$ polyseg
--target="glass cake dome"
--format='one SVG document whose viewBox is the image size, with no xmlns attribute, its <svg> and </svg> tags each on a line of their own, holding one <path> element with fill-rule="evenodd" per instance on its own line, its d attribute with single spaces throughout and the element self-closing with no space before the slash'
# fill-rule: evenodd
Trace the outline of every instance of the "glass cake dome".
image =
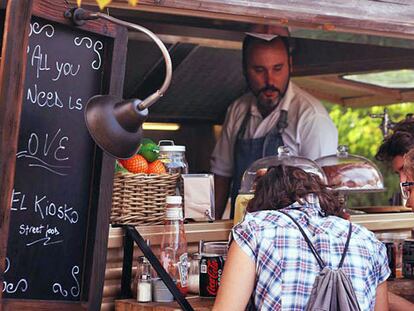
<svg viewBox="0 0 414 311">
<path fill-rule="evenodd" d="M 253 194 L 254 192 L 257 180 L 266 173 L 268 167 L 272 166 L 281 165 L 285 165 L 297 167 L 303 169 L 304 171 L 318 175 L 325 184 L 327 181 L 325 174 L 316 162 L 306 158 L 291 155 L 289 150 L 287 146 L 282 146 L 278 148 L 278 156 L 270 156 L 262 158 L 252 163 L 248 169 L 244 173 L 242 177 L 241 183 L 241 187 L 239 191 L 240 194 Z"/>
<path fill-rule="evenodd" d="M 352 155 L 348 153 L 348 147 L 344 145 L 339 145 L 336 154 L 323 157 L 315 160 L 324 172 L 327 178 L 328 185 L 334 190 L 348 192 L 375 192 L 384 191 L 385 189 L 382 175 L 375 164 L 362 156 Z"/>
</svg>

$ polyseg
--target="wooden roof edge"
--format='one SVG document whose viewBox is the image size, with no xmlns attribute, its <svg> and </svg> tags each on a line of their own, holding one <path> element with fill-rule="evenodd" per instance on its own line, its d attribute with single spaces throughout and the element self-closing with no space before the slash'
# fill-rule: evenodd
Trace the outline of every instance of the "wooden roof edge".
<svg viewBox="0 0 414 311">
<path fill-rule="evenodd" d="M 403 38 L 414 39 L 414 20 L 410 14 L 414 11 L 414 4 L 393 2 L 381 3 L 367 0 L 358 4 L 358 6 L 343 7 L 325 0 L 321 0 L 319 5 L 315 5 L 315 2 L 301 1 L 297 3 L 288 3 L 283 0 L 274 0 L 266 2 L 225 0 L 219 2 L 211 0 L 165 0 L 161 1 L 147 0 L 140 0 L 138 5 L 134 7 L 130 6 L 126 0 L 113 0 L 109 7 L 122 9 L 196 17 L 260 24 L 316 29 L 320 29 L 330 32 L 343 32 Z M 83 0 L 83 5 L 96 5 L 95 0 Z"/>
</svg>

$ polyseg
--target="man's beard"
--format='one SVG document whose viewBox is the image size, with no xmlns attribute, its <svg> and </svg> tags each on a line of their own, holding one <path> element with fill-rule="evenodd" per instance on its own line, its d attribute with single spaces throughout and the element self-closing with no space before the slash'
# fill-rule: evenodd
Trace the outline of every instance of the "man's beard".
<svg viewBox="0 0 414 311">
<path fill-rule="evenodd" d="M 265 87 L 259 90 L 257 95 L 258 104 L 262 106 L 270 108 L 270 107 L 277 106 L 284 94 L 282 96 L 282 93 L 280 89 L 272 85 L 266 85 Z M 266 98 L 266 95 L 264 98 L 259 95 L 262 93 L 266 92 L 268 91 L 277 92 L 277 98 L 275 99 L 270 98 Z"/>
<path fill-rule="evenodd" d="M 287 90 L 287 84 L 283 91 L 282 91 L 278 88 L 272 85 L 267 85 L 261 89 L 255 94 L 257 99 L 257 104 L 259 108 L 259 109 L 262 113 L 268 114 L 276 108 L 285 95 Z M 272 91 L 277 93 L 277 97 L 275 98 L 266 98 L 266 96 L 262 97 L 260 95 L 267 91 Z"/>
</svg>

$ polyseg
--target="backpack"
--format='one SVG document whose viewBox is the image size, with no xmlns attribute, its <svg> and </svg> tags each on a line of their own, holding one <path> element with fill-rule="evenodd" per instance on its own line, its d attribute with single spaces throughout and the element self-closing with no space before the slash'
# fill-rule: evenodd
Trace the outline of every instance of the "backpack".
<svg viewBox="0 0 414 311">
<path fill-rule="evenodd" d="M 311 291 L 310 297 L 305 310 L 308 311 L 360 311 L 360 308 L 351 281 L 342 269 L 342 267 L 348 248 L 352 232 L 352 225 L 350 222 L 348 235 L 344 250 L 342 254 L 340 262 L 337 269 L 333 270 L 327 267 L 312 243 L 302 228 L 296 220 L 286 212 L 279 211 L 290 218 L 297 226 L 317 261 L 321 269 L 318 276 L 316 278 Z"/>
</svg>

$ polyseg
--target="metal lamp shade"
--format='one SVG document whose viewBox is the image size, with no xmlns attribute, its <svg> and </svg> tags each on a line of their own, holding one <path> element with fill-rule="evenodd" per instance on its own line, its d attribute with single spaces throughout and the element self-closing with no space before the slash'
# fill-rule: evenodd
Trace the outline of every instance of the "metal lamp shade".
<svg viewBox="0 0 414 311">
<path fill-rule="evenodd" d="M 124 101 L 117 97 L 109 95 L 98 95 L 91 98 L 88 102 L 85 109 L 85 121 L 90 134 L 99 147 L 107 153 L 116 158 L 124 159 L 129 158 L 137 153 L 142 137 L 142 124 L 148 116 L 148 109 L 139 110 L 138 105 L 142 102 L 138 99 L 133 99 Z"/>
</svg>

